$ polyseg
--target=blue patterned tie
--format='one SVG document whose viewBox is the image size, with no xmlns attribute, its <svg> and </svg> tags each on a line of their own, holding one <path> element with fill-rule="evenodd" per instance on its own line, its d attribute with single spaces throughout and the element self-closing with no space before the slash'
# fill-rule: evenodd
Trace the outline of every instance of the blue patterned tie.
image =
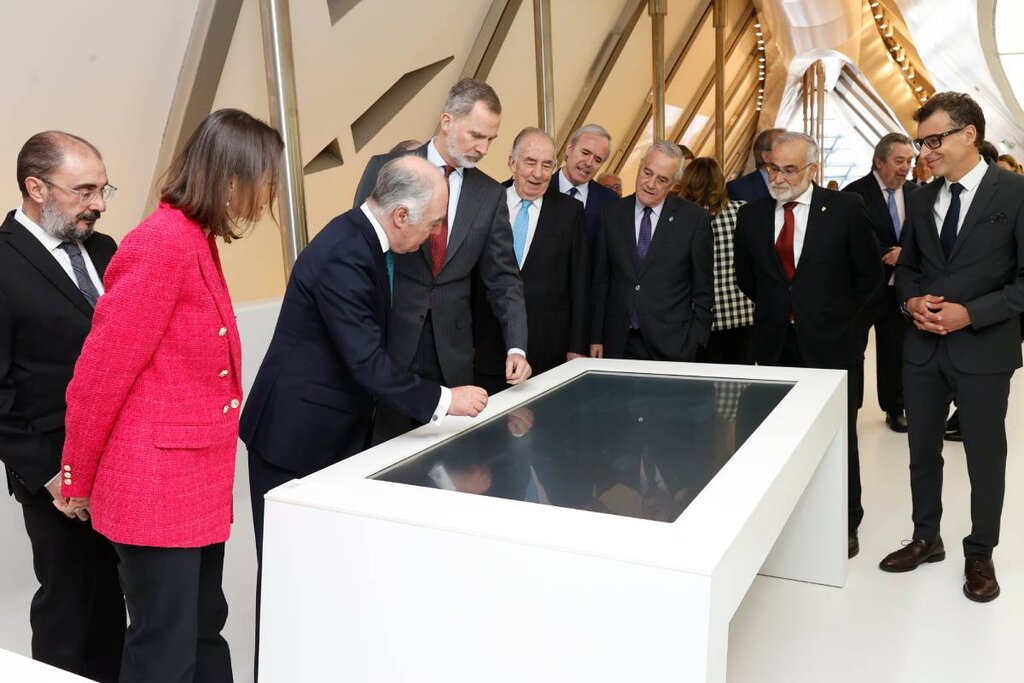
<svg viewBox="0 0 1024 683">
<path fill-rule="evenodd" d="M 528 213 L 529 209 L 533 204 L 533 201 L 524 199 L 521 203 L 521 206 L 512 229 L 513 235 L 513 243 L 516 260 L 520 267 L 522 266 L 526 244 L 528 229 L 529 217 Z"/>
<path fill-rule="evenodd" d="M 394 294 L 394 267 L 393 252 L 389 250 L 385 252 L 385 259 L 389 285 L 390 300 L 389 304 L 393 306 Z"/>
<path fill-rule="evenodd" d="M 950 204 L 942 224 L 940 235 L 940 242 L 947 261 L 953 250 L 957 235 L 957 231 L 961 206 L 959 194 L 965 188 L 959 183 L 954 182 L 949 187 L 951 198 Z"/>
<path fill-rule="evenodd" d="M 579 195 L 580 195 L 579 191 L 576 187 L 572 187 L 567 191 L 567 195 L 582 202 L 582 200 Z"/>
<path fill-rule="evenodd" d="M 886 188 L 885 190 L 888 196 L 887 199 L 887 206 L 892 221 L 895 234 L 897 241 L 899 240 L 901 232 L 901 225 L 899 217 L 898 209 L 895 198 L 895 190 L 891 188 Z"/>
<path fill-rule="evenodd" d="M 637 242 L 637 254 L 642 261 L 646 256 L 652 240 L 652 225 L 651 221 L 652 209 L 649 207 L 644 207 L 643 214 L 640 225 L 639 234 Z"/>
<path fill-rule="evenodd" d="M 91 307 L 95 308 L 99 294 L 93 282 L 88 273 L 85 262 L 78 244 L 73 242 L 64 242 L 59 245 L 59 248 L 66 252 L 70 258 L 75 279 L 78 287 L 83 295 L 89 303 Z"/>
</svg>

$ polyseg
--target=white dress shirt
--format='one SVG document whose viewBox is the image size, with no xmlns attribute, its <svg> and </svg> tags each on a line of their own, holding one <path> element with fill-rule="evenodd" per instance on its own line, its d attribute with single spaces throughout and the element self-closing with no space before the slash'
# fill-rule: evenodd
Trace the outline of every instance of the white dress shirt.
<svg viewBox="0 0 1024 683">
<path fill-rule="evenodd" d="M 964 187 L 959 193 L 960 205 L 960 211 L 957 226 L 958 235 L 981 181 L 989 167 L 979 155 L 976 165 L 957 182 Z M 938 193 L 934 206 L 934 213 L 936 228 L 941 236 L 941 229 L 952 199 L 952 194 L 949 189 L 951 182 L 945 179 Z"/>
<path fill-rule="evenodd" d="M 802 195 L 793 200 L 798 204 L 793 207 L 794 221 L 794 234 L 793 245 L 794 267 L 799 263 L 805 237 L 807 224 L 810 211 L 810 205 L 814 187 L 812 182 Z M 784 206 L 788 201 L 777 201 L 775 212 L 774 241 L 777 241 L 784 224 Z"/>
<path fill-rule="evenodd" d="M 74 274 L 70 257 L 60 246 L 63 242 L 59 239 L 47 233 L 27 216 L 19 206 L 15 213 L 15 219 L 29 231 L 42 245 L 58 263 L 66 273 L 76 287 L 79 287 Z M 103 295 L 105 291 L 102 281 L 98 274 L 87 250 L 82 247 L 81 252 L 89 276 L 99 295 Z"/>
<path fill-rule="evenodd" d="M 643 210 L 647 207 L 636 198 L 634 213 L 635 243 L 639 243 L 640 227 L 643 214 Z M 661 211 L 664 205 L 663 201 L 652 208 L 651 221 L 651 237 L 653 242 L 654 236 L 660 216 Z"/>
<path fill-rule="evenodd" d="M 534 203 L 528 209 L 528 226 L 526 240 L 523 252 L 522 261 L 519 265 L 521 268 L 526 259 L 530 249 L 536 230 L 543 200 L 543 195 L 532 201 Z M 514 226 L 523 201 L 516 191 L 514 186 L 507 187 L 507 201 L 510 219 L 510 225 Z"/>
<path fill-rule="evenodd" d="M 451 241 L 452 227 L 454 223 L 464 177 L 464 172 L 462 168 L 457 167 L 448 177 L 448 189 L 449 193 L 447 219 L 447 241 Z M 444 167 L 447 163 L 437 150 L 435 143 L 437 138 L 432 138 L 428 144 L 427 149 L 427 160 L 432 164 L 438 167 L 443 177 Z"/>
<path fill-rule="evenodd" d="M 905 223 L 905 218 L 906 214 L 905 205 L 905 200 L 903 186 L 894 191 L 894 196 L 897 208 L 901 228 Z M 888 188 L 882 180 L 877 171 L 872 171 L 874 176 L 879 185 L 882 194 L 883 202 L 888 210 Z"/>
<path fill-rule="evenodd" d="M 452 396 L 451 389 L 441 385 L 441 392 L 439 401 L 431 418 L 431 424 L 439 424 L 447 414 L 451 404 Z M 389 241 L 386 233 L 376 218 L 370 210 L 366 202 L 359 207 L 371 224 L 380 243 L 382 252 L 387 253 L 390 249 Z"/>
<path fill-rule="evenodd" d="M 574 198 L 582 202 L 585 207 L 588 195 L 589 181 L 579 185 L 573 185 L 565 173 L 564 167 L 558 171 L 558 184 L 560 192 L 568 195 L 570 189 L 575 187 L 578 193 Z"/>
</svg>

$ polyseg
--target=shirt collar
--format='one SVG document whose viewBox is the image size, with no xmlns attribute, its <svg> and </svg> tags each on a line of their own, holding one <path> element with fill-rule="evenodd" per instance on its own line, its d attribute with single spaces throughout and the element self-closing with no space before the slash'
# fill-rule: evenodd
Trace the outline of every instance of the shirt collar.
<svg viewBox="0 0 1024 683">
<path fill-rule="evenodd" d="M 15 219 L 20 223 L 49 251 L 55 251 L 64 242 L 46 232 L 26 215 L 20 206 L 15 212 Z"/>
<path fill-rule="evenodd" d="M 872 174 L 878 183 L 880 188 L 884 195 L 891 189 L 884 182 L 880 176 L 877 171 L 873 170 Z M 893 191 L 894 193 L 899 191 L 898 189 Z"/>
<path fill-rule="evenodd" d="M 558 171 L 558 181 L 559 191 L 564 194 L 568 192 L 571 188 L 575 187 L 579 190 L 588 184 L 584 183 L 580 185 L 575 185 L 570 181 L 565 173 L 564 166 Z"/>
<path fill-rule="evenodd" d="M 518 206 L 523 200 L 518 194 L 514 185 L 510 185 L 507 189 L 507 200 L 510 208 Z M 543 200 L 543 195 L 542 195 L 536 199 L 532 200 L 532 206 L 539 208 L 541 207 Z"/>
<path fill-rule="evenodd" d="M 793 201 L 799 204 L 808 206 L 811 204 L 813 192 L 815 186 L 812 181 L 801 195 L 790 201 Z M 776 210 L 783 210 L 784 205 L 789 202 L 776 201 Z"/>
<path fill-rule="evenodd" d="M 979 155 L 976 165 L 957 182 L 964 187 L 963 191 L 970 192 L 974 190 L 980 183 L 988 169 L 987 163 Z M 949 192 L 949 188 L 952 183 L 946 178 L 944 187 L 946 192 Z"/>
<path fill-rule="evenodd" d="M 652 209 L 652 216 L 655 220 L 660 217 L 660 213 L 664 205 L 665 201 L 664 199 L 662 202 L 650 208 Z M 645 208 L 648 208 L 639 199 L 635 199 L 635 210 L 634 212 L 636 216 L 640 216 Z"/>
<path fill-rule="evenodd" d="M 381 225 L 368 206 L 368 202 L 364 202 L 360 207 L 360 209 L 370 222 L 379 241 L 382 251 L 386 253 L 390 250 L 389 240 L 386 233 Z"/>
<path fill-rule="evenodd" d="M 436 137 L 430 140 L 427 146 L 427 160 L 434 165 L 438 167 L 443 167 L 448 163 L 440 154 L 437 150 L 436 145 Z M 458 173 L 461 177 L 464 170 L 460 167 L 455 167 L 454 173 Z"/>
</svg>

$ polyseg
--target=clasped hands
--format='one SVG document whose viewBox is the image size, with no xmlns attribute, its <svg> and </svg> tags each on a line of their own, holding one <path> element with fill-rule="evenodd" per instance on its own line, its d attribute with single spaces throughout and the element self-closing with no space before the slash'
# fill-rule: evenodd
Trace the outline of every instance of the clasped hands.
<svg viewBox="0 0 1024 683">
<path fill-rule="evenodd" d="M 947 301 L 941 296 L 925 295 L 907 299 L 906 307 L 913 320 L 915 327 L 921 330 L 935 334 L 942 335 L 957 331 L 971 324 L 970 314 L 965 306 Z"/>
<path fill-rule="evenodd" d="M 90 499 L 87 497 L 75 498 L 77 497 L 68 498 L 64 497 L 61 492 L 61 484 L 59 478 L 48 484 L 46 488 L 53 498 L 53 503 L 56 508 L 68 517 L 72 519 L 78 519 L 82 521 L 88 521 L 90 517 L 89 511 Z"/>
</svg>

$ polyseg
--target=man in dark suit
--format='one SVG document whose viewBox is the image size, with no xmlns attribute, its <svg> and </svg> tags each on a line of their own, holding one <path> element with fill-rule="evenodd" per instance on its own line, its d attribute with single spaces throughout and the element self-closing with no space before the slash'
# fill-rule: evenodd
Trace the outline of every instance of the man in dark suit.
<svg viewBox="0 0 1024 683">
<path fill-rule="evenodd" d="M 863 517 L 856 424 L 860 395 L 862 357 L 858 317 L 882 282 L 882 266 L 870 219 L 862 199 L 855 194 L 826 190 L 811 182 L 817 171 L 818 147 L 814 139 L 798 132 L 780 133 L 769 154 L 768 171 L 772 198 L 748 204 L 740 208 L 735 236 L 735 264 L 737 285 L 755 303 L 754 322 L 755 363 L 759 364 L 848 370 L 848 503 L 849 557 L 860 551 L 857 530 Z"/>
<path fill-rule="evenodd" d="M 565 163 L 555 176 L 548 189 L 549 194 L 565 194 L 581 202 L 585 208 L 587 238 L 590 245 L 595 243 L 603 207 L 619 199 L 620 195 L 594 180 L 594 176 L 608 158 L 611 142 L 611 136 L 602 126 L 595 124 L 587 124 L 577 130 L 570 136 L 566 151 Z"/>
<path fill-rule="evenodd" d="M 0 228 L 0 459 L 5 465 L 9 489 L 21 506 L 33 553 L 33 564 L 40 587 L 33 598 L 30 615 L 33 658 L 91 679 L 110 682 L 118 679 L 126 623 L 124 599 L 118 582 L 116 553 L 109 541 L 91 529 L 86 510 L 66 517 L 53 504 L 61 502 L 61 457 L 64 439 L 65 392 L 90 327 L 96 299 L 103 293 L 102 276 L 117 246 L 110 237 L 93 231 L 113 191 L 98 151 L 89 143 L 73 135 L 51 131 L 35 135 L 26 142 L 18 156 L 17 177 L 22 197 L 22 208 L 9 213 Z"/>
<path fill-rule="evenodd" d="M 426 158 L 449 183 L 448 215 L 439 232 L 417 251 L 395 256 L 395 303 L 390 312 L 388 351 L 397 364 L 428 380 L 451 387 L 472 382 L 474 353 L 471 302 L 472 273 L 477 269 L 491 306 L 500 321 L 506 348 L 505 377 L 507 384 L 521 384 L 532 372 L 526 358 L 527 326 L 522 280 L 514 257 L 505 188 L 475 167 L 495 140 L 500 124 L 501 104 L 490 85 L 465 78 L 450 88 L 435 138 L 409 154 Z M 419 424 L 391 410 L 377 412 L 373 440 L 380 443 Z M 380 169 L 393 155 L 373 156 L 365 170 L 356 193 L 357 206 L 370 194 Z"/>
<path fill-rule="evenodd" d="M 846 186 L 843 191 L 858 193 L 864 200 L 873 224 L 884 267 L 883 284 L 872 303 L 865 308 L 862 343 L 862 353 L 866 346 L 868 330 L 874 325 L 876 344 L 877 392 L 879 404 L 886 416 L 886 422 L 894 432 L 907 432 L 904 410 L 902 375 L 902 345 L 907 323 L 896 297 L 893 272 L 901 249 L 901 238 L 906 219 L 906 199 L 917 187 L 905 181 L 915 155 L 911 140 L 901 133 L 890 133 L 881 138 L 874 150 L 872 172 Z"/>
<path fill-rule="evenodd" d="M 543 372 L 573 357 L 584 356 L 589 351 L 587 321 L 588 309 L 589 268 L 583 205 L 562 194 L 546 194 L 555 165 L 555 144 L 548 134 L 537 128 L 525 128 L 515 139 L 509 159 L 512 181 L 506 192 L 512 224 L 513 247 L 523 282 L 528 324 L 528 355 L 535 373 Z M 473 322 L 474 326 L 476 383 L 493 393 L 504 389 L 505 352 L 500 325 L 480 287 L 474 287 Z"/>
<path fill-rule="evenodd" d="M 971 485 L 972 532 L 964 539 L 965 571 L 964 595 L 974 601 L 985 602 L 996 598 L 1000 593 L 991 554 L 998 542 L 1005 485 L 1006 440 L 1005 419 L 1011 375 L 1022 363 L 1018 316 L 1024 309 L 1024 178 L 995 166 L 987 166 L 979 155 L 978 146 L 985 136 L 985 120 L 981 108 L 966 94 L 946 92 L 935 95 L 915 113 L 919 147 L 938 178 L 909 198 L 910 218 L 896 270 L 897 295 L 913 321 L 904 343 L 904 379 L 909 430 L 910 470 L 914 529 L 912 542 L 881 560 L 882 570 L 899 572 L 944 559 L 945 550 L 940 536 L 943 432 L 951 398 L 956 399 Z"/>
<path fill-rule="evenodd" d="M 710 214 L 698 205 L 668 194 L 681 175 L 683 159 L 679 147 L 668 141 L 658 141 L 645 151 L 638 169 L 635 193 L 604 208 L 594 256 L 593 311 L 591 323 L 591 356 L 651 360 L 694 361 L 698 347 L 706 343 L 710 333 L 713 315 L 713 242 Z"/>
<path fill-rule="evenodd" d="M 752 172 L 728 182 L 726 188 L 729 199 L 751 202 L 771 197 L 768 187 L 769 180 L 764 168 L 768 161 L 768 156 L 775 140 L 785 129 L 773 128 L 761 132 L 756 136 L 753 147 L 754 168 Z"/>
</svg>

